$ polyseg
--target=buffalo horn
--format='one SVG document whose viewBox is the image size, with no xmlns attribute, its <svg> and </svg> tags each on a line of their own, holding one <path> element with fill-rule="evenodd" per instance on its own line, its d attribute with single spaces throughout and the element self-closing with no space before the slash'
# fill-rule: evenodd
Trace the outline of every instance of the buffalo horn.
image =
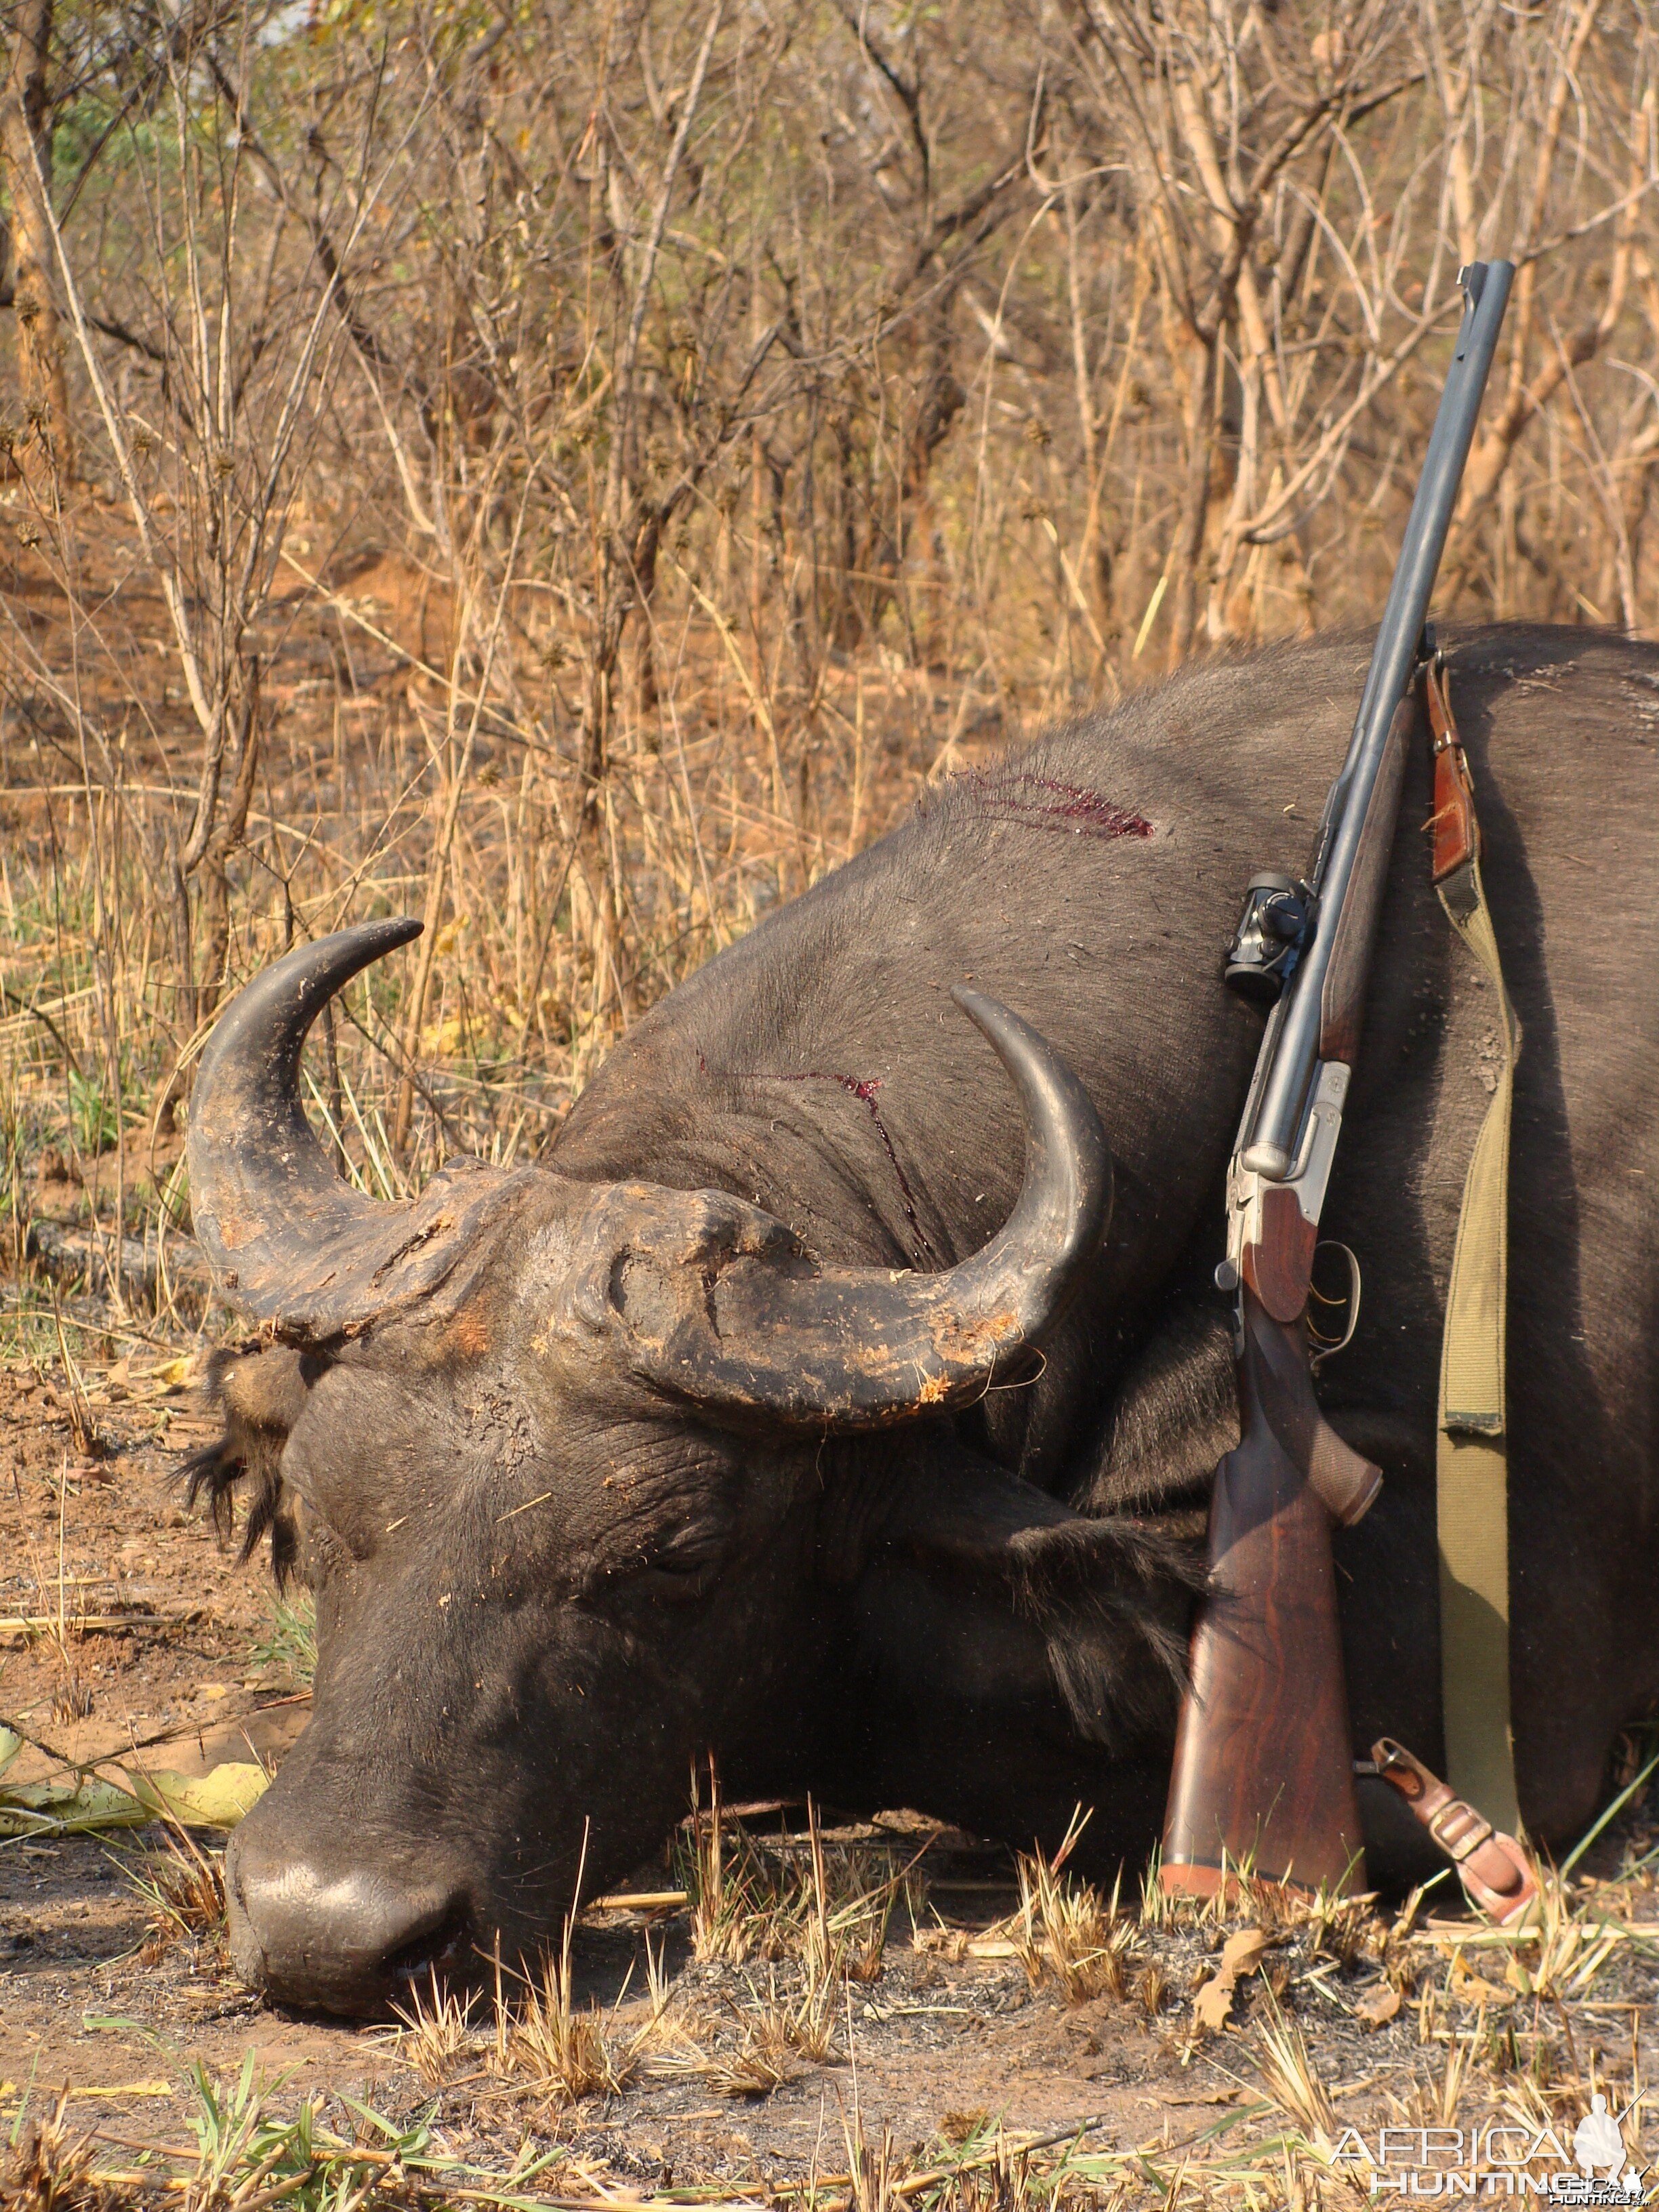
<svg viewBox="0 0 1659 2212">
<path fill-rule="evenodd" d="M 363 967 L 420 934 L 421 923 L 406 918 L 356 925 L 291 951 L 243 989 L 219 1020 L 203 1056 L 191 1097 L 187 1152 L 194 1226 L 218 1284 L 233 1304 L 302 1346 L 353 1334 L 407 1298 L 432 1292 L 506 1194 L 507 1176 L 466 1160 L 452 1163 L 413 1200 L 389 1204 L 371 1200 L 345 1183 L 305 1115 L 298 1090 L 301 1054 L 307 1032 L 325 1005 Z"/>
<path fill-rule="evenodd" d="M 1030 1378 L 1041 1343 L 1062 1316 L 1104 1236 L 1112 1196 L 1111 1159 L 1095 1109 L 1079 1081 L 1046 1040 L 996 1000 L 958 987 L 952 997 L 992 1044 L 1014 1083 L 1024 1118 L 1024 1175 L 1020 1195 L 1000 1231 L 972 1257 L 937 1273 L 816 1264 L 775 1218 L 720 1193 L 666 1194 L 636 1185 L 615 1185 L 589 1226 L 589 1261 L 569 1315 L 578 1326 L 610 1334 L 626 1366 L 658 1387 L 727 1421 L 852 1431 L 972 1402 L 994 1382 Z"/>
</svg>

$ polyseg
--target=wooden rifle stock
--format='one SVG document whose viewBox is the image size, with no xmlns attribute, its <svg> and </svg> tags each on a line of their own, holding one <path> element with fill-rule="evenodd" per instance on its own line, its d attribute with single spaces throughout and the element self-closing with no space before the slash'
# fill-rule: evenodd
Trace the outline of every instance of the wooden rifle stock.
<svg viewBox="0 0 1659 2212">
<path fill-rule="evenodd" d="M 1364 1887 L 1330 1533 L 1333 1516 L 1351 1523 L 1367 1509 L 1381 1482 L 1380 1473 L 1334 1436 L 1313 1399 L 1304 1318 L 1276 1322 L 1247 1285 L 1241 1294 L 1242 1338 L 1237 1364 L 1242 1441 L 1217 1468 L 1209 1525 L 1212 1594 L 1203 1607 L 1192 1643 L 1189 1687 L 1182 1709 L 1163 1849 L 1163 1881 L 1169 1889 L 1210 1895 L 1235 1875 L 1310 1890 Z"/>
</svg>

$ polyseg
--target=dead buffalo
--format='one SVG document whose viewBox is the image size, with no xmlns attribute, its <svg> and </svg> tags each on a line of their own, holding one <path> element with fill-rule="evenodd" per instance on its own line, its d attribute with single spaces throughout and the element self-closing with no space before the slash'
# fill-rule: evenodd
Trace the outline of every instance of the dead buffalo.
<svg viewBox="0 0 1659 2212">
<path fill-rule="evenodd" d="M 1348 734 L 1368 648 L 1349 635 L 1198 668 L 927 794 L 907 823 L 710 963 L 631 1030 L 584 1091 L 545 1161 L 506 1171 L 458 1161 L 409 1205 L 374 1205 L 337 1180 L 297 1103 L 301 1042 L 327 997 L 409 928 L 373 924 L 292 953 L 243 993 L 219 1025 L 197 1082 L 189 1145 L 196 1223 L 226 1292 L 263 1325 L 259 1345 L 223 1362 L 224 1442 L 197 1473 L 220 1503 L 246 1481 L 251 1518 L 317 1592 L 320 1658 L 311 1725 L 229 1850 L 232 1951 L 243 1975 L 275 1997 L 354 2013 L 381 2003 L 403 1972 L 545 1939 L 566 1907 L 586 1823 L 590 1884 L 635 1868 L 684 1808 L 691 1761 L 712 1750 L 732 1790 L 910 1805 L 1017 1841 L 1055 1835 L 1080 1799 L 1098 1859 L 1146 1849 L 1161 1812 L 1207 1476 L 1233 1432 L 1227 1310 L 1214 1291 L 1223 1172 L 1261 1018 L 1221 986 L 1219 955 L 1253 871 L 1298 866 Z M 1514 1714 L 1522 1811 L 1534 1834 L 1559 1840 L 1593 1812 L 1615 1737 L 1657 1686 L 1654 1178 L 1659 1172 L 1659 650 L 1581 629 L 1498 626 L 1458 635 L 1451 678 L 1480 788 L 1492 902 L 1524 1036 L 1514 1124 L 1510 1343 Z M 1382 1502 L 1339 1546 L 1355 1747 L 1386 1731 L 1439 1758 L 1433 1439 L 1440 1318 L 1464 1170 L 1492 1079 L 1493 1007 L 1431 896 L 1427 743 L 1413 756 L 1361 1059 L 1326 1226 L 1360 1255 L 1366 1289 L 1358 1338 L 1320 1386 L 1333 1421 L 1388 1474 Z M 1414 1846 L 1379 1784 L 1364 1808 L 1376 1875 L 1403 1872 Z"/>
</svg>

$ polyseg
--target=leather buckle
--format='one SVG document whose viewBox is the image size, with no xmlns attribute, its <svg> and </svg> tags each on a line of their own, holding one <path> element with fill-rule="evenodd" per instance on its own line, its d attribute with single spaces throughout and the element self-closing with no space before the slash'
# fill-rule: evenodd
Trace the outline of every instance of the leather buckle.
<svg viewBox="0 0 1659 2212">
<path fill-rule="evenodd" d="M 1541 1886 L 1534 1863 L 1519 1842 L 1496 1828 L 1407 1749 L 1390 1739 L 1382 1739 L 1371 1748 L 1376 1772 L 1401 1793 L 1437 1845 L 1454 1863 L 1468 1900 L 1501 1925 L 1513 1926 L 1536 1904 Z"/>
<path fill-rule="evenodd" d="M 1432 1838 L 1455 1863 L 1460 1865 L 1495 1832 L 1491 1824 L 1462 1801 L 1452 1797 L 1428 1817 L 1425 1824 Z"/>
</svg>

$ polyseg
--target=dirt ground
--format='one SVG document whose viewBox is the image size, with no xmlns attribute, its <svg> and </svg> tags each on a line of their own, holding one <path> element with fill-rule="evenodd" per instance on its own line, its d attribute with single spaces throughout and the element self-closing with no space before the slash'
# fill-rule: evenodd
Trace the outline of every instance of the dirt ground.
<svg viewBox="0 0 1659 2212">
<path fill-rule="evenodd" d="M 1423 1906 L 1413 1941 L 1318 1943 L 1305 1928 L 1274 1941 L 1217 2033 L 1195 2027 L 1194 1990 L 1216 1973 L 1223 1927 L 1141 1929 L 1121 1993 L 1072 2004 L 1012 1955 L 955 1956 L 1018 1903 L 1007 1859 L 958 1835 L 936 1835 L 921 1863 L 927 1903 L 895 1911 L 878 1979 L 848 1984 L 827 2063 L 793 2059 L 770 2094 L 741 2095 L 722 2065 L 756 2008 L 799 1989 L 797 1965 L 695 1963 L 683 1911 L 590 1913 L 575 1940 L 578 1993 L 615 2005 L 619 2036 L 644 2017 L 645 1936 L 654 1929 L 671 1977 L 681 2063 L 647 2066 L 624 2091 L 562 2105 L 543 2087 L 498 2076 L 483 2020 L 439 2085 L 418 2071 L 410 2037 L 267 2010 L 234 1981 L 211 1938 L 161 1945 L 133 1873 L 154 1834 L 0 1843 L 0 2143 L 22 2109 L 69 2087 L 74 2119 L 113 2152 L 143 2144 L 189 2148 L 190 2067 L 230 2078 L 250 2053 L 284 2110 L 309 2094 L 345 2123 L 355 2096 L 398 2124 L 423 2113 L 458 2156 L 498 2166 L 528 2143 L 562 2149 L 562 2171 L 641 2190 L 700 2179 L 781 2185 L 842 2168 L 854 2127 L 921 2163 L 989 2118 L 1018 2138 L 1074 2134 L 1104 2150 L 1248 2150 L 1284 2128 L 1264 2064 L 1264 2029 L 1287 2021 L 1302 2035 L 1336 2121 L 1362 2129 L 1458 2108 L 1475 2118 L 1528 2094 L 1571 2117 L 1591 2079 L 1646 2077 L 1654 2063 L 1659 1909 L 1649 1875 L 1613 1882 L 1654 1840 L 1639 1809 L 1607 1832 L 1585 1864 L 1577 1908 L 1624 1930 L 1576 1986 L 1593 1934 L 1530 1996 L 1439 1892 Z M 279 1656 L 259 1656 L 274 1618 L 269 1576 L 185 1506 L 178 1468 L 211 1425 L 188 1366 L 164 1351 L 133 1346 L 124 1360 L 85 1374 L 78 1409 L 60 1363 L 14 1361 L 0 1376 L 0 1713 L 30 1740 L 8 1783 L 113 1756 L 189 1771 L 255 1755 L 273 1765 L 304 1724 L 307 1708 Z M 926 1824 L 897 1817 L 830 1841 L 891 1845 L 906 1860 L 929 1840 Z M 98 1624 L 64 1638 L 31 1625 L 61 1618 Z"/>
</svg>

